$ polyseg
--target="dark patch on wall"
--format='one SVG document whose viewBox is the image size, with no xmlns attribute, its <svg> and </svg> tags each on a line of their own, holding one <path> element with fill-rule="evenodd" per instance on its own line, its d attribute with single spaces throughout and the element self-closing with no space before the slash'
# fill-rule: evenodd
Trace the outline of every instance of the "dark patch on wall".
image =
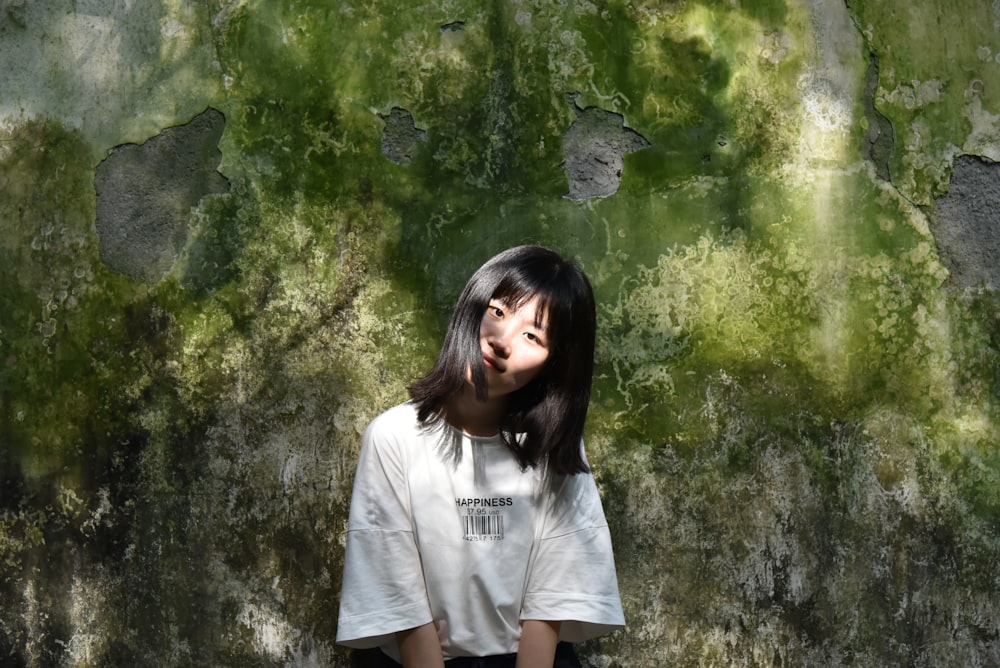
<svg viewBox="0 0 1000 668">
<path fill-rule="evenodd" d="M 378 114 L 385 123 L 381 144 L 382 152 L 393 162 L 397 164 L 405 164 L 411 161 L 410 150 L 418 141 L 426 141 L 426 132 L 416 127 L 412 114 L 408 111 L 398 107 L 393 107 L 388 115 Z"/>
<path fill-rule="evenodd" d="M 894 132 L 890 121 L 875 108 L 874 97 L 878 86 L 879 76 L 879 62 L 876 55 L 871 54 L 869 66 L 867 70 L 863 95 L 863 104 L 868 127 L 866 135 L 865 155 L 874 164 L 877 176 L 884 181 L 891 181 L 889 166 L 889 161 L 894 149 Z"/>
<path fill-rule="evenodd" d="M 564 167 L 569 181 L 569 191 L 565 197 L 574 200 L 582 200 L 595 197 L 605 197 L 615 194 L 620 184 L 624 162 L 624 155 L 647 148 L 651 145 L 643 136 L 624 125 L 624 116 L 595 107 L 580 109 L 574 102 L 573 107 L 578 116 L 563 136 Z"/>
<path fill-rule="evenodd" d="M 9 0 L 5 2 L 0 2 L 0 33 L 2 33 L 7 24 L 14 25 L 22 29 L 27 28 L 27 22 L 25 18 L 25 12 L 26 0 Z"/>
<path fill-rule="evenodd" d="M 960 155 L 955 160 L 948 193 L 937 200 L 934 213 L 931 217 L 931 227 L 942 259 L 951 272 L 954 282 L 963 287 L 977 287 L 984 285 L 993 290 L 1000 288 L 1000 221 L 1000 165 L 988 159 L 970 155 Z"/>
<path fill-rule="evenodd" d="M 205 195 L 227 193 L 230 183 L 216 170 L 222 158 L 218 143 L 224 130 L 225 118 L 221 112 L 210 108 L 184 125 L 168 128 L 142 144 L 126 144 L 115 148 L 107 158 L 98 165 L 95 176 L 96 206 L 96 222 L 101 259 L 112 269 L 138 281 L 157 282 L 171 269 L 186 240 L 190 211 Z"/>
</svg>

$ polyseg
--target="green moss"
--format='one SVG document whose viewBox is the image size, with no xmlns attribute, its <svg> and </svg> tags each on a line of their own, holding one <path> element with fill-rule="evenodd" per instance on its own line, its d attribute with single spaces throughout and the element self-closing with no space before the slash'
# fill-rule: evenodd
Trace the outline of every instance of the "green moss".
<svg viewBox="0 0 1000 668">
<path fill-rule="evenodd" d="M 1 433 L 30 470 L 42 476 L 72 467 L 93 436 L 113 427 L 98 416 L 119 396 L 120 386 L 108 383 L 126 376 L 127 361 L 123 359 L 128 334 L 114 312 L 115 302 L 131 290 L 123 281 L 104 270 L 97 259 L 96 237 L 92 228 L 93 192 L 87 167 L 87 147 L 80 136 L 53 123 L 39 122 L 20 128 L 17 134 L 5 140 L 0 173 L 7 194 L 0 206 L 0 265 L 4 266 L 3 288 L 0 292 L 0 343 L 4 362 L 0 369 L 0 390 L 2 394 Z"/>
<path fill-rule="evenodd" d="M 197 49 L 160 50 L 135 64 L 169 95 L 181 72 L 210 73 L 173 106 L 134 123 L 151 125 L 216 87 L 227 118 L 222 167 L 232 191 L 202 200 L 191 214 L 187 246 L 170 276 L 156 285 L 133 284 L 100 265 L 93 225 L 93 149 L 107 136 L 132 137 L 132 122 L 73 131 L 53 120 L 6 125 L 0 148 L 0 427 L 5 506 L 0 509 L 0 596 L 54 611 L 50 622 L 5 609 L 3 647 L 30 663 L 56 662 L 73 638 L 94 638 L 86 651 L 99 663 L 276 665 L 299 661 L 339 665 L 349 660 L 333 643 L 343 530 L 360 431 L 377 412 L 405 398 L 405 385 L 431 366 L 456 296 L 473 269 L 498 250 L 525 241 L 552 245 L 579 259 L 594 283 L 599 305 L 598 373 L 586 439 L 613 533 L 630 629 L 581 648 L 592 665 L 821 665 L 972 664 L 988 655 L 996 626 L 997 437 L 1000 337 L 993 295 L 951 292 L 918 202 L 939 186 L 954 147 L 992 145 L 974 123 L 989 118 L 996 92 L 986 71 L 977 103 L 956 93 L 995 53 L 987 8 L 967 9 L 972 43 L 956 37 L 962 9 L 851 7 L 883 73 L 876 104 L 898 130 L 893 183 L 879 183 L 861 157 L 865 139 L 860 98 L 865 59 L 842 15 L 811 17 L 818 4 L 696 2 L 605 6 L 527 0 L 493 5 L 310 1 L 218 4 L 210 24 L 223 78 L 217 82 Z M 575 117 L 574 105 L 618 112 L 652 147 L 625 157 L 620 190 L 610 198 L 568 201 L 561 140 Z M 405 107 L 426 135 L 407 164 L 393 164 L 380 150 L 384 113 Z M 31 13 L 12 5 L 6 30 L 29 30 Z M 178 29 L 168 21 L 130 34 L 130 44 Z M 923 44 L 909 41 L 914 25 L 925 31 Z"/>
<path fill-rule="evenodd" d="M 872 52 L 879 58 L 880 79 L 875 105 L 892 123 L 897 144 L 889 167 L 893 180 L 909 197 L 924 205 L 946 190 L 953 156 L 964 151 L 976 154 L 996 156 L 997 146 L 995 134 L 987 130 L 984 135 L 982 110 L 992 110 L 1000 107 L 1000 77 L 993 59 L 1000 50 L 994 28 L 996 13 L 988 4 L 964 2 L 943 8 L 930 3 L 896 6 L 891 3 L 867 2 L 851 8 Z"/>
</svg>

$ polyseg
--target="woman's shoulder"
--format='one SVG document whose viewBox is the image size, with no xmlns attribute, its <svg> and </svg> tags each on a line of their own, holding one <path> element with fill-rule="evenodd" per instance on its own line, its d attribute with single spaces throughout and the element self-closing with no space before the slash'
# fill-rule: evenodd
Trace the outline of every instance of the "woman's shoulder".
<svg viewBox="0 0 1000 668">
<path fill-rule="evenodd" d="M 365 431 L 365 439 L 393 440 L 397 441 L 401 440 L 408 441 L 426 436 L 428 429 L 419 421 L 417 405 L 408 401 L 388 409 L 374 418 L 368 425 Z"/>
<path fill-rule="evenodd" d="M 412 429 L 419 425 L 416 406 L 411 402 L 407 401 L 387 409 L 372 419 L 367 428 L 369 432 L 397 431 L 401 429 Z"/>
<path fill-rule="evenodd" d="M 368 425 L 361 439 L 362 450 L 367 450 L 392 460 L 402 461 L 426 455 L 440 439 L 438 425 L 426 426 L 419 421 L 417 407 L 410 402 L 406 402 L 388 409 L 374 418 Z"/>
</svg>

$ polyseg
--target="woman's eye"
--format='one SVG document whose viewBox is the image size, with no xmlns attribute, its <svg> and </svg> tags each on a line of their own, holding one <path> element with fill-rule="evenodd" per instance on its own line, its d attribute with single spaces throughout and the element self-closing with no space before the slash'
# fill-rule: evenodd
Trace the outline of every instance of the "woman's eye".
<svg viewBox="0 0 1000 668">
<path fill-rule="evenodd" d="M 504 313 L 503 309 L 498 306 L 491 306 L 490 309 L 494 317 L 500 318 L 503 317 Z"/>
</svg>

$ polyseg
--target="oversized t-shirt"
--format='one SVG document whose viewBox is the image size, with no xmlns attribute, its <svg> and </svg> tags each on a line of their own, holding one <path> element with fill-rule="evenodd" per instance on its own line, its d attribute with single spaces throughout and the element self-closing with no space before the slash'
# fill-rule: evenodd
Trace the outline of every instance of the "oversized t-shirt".
<svg viewBox="0 0 1000 668">
<path fill-rule="evenodd" d="M 500 437 L 471 437 L 440 420 L 430 427 L 419 424 L 415 405 L 408 403 L 394 407 L 373 420 L 363 436 L 350 511 L 337 641 L 356 648 L 382 647 L 386 653 L 399 660 L 393 633 L 435 622 L 445 658 L 516 653 L 522 619 L 561 621 L 560 639 L 577 643 L 624 625 L 608 528 L 592 474 L 548 477 L 541 468 L 523 470 Z"/>
</svg>

